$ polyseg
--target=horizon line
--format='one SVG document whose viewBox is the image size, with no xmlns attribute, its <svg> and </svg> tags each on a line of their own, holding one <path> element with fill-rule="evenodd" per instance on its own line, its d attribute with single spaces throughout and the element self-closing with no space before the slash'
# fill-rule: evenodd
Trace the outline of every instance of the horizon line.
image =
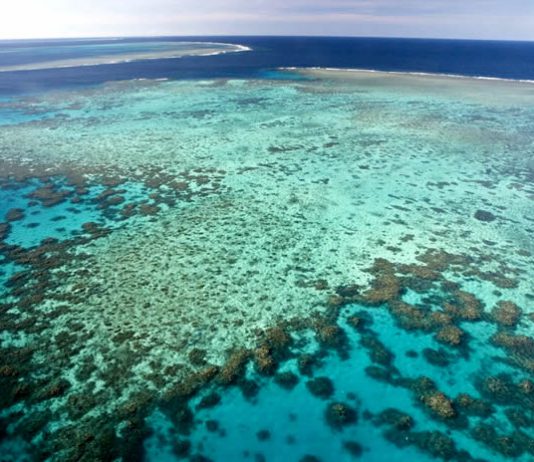
<svg viewBox="0 0 534 462">
<path fill-rule="evenodd" d="M 110 35 L 94 36 L 75 36 L 53 37 L 2 38 L 0 38 L 0 42 L 46 41 L 47 40 L 55 41 L 66 40 L 111 40 L 160 38 L 216 37 L 239 38 L 306 38 L 350 38 L 373 39 L 412 40 L 460 41 L 487 42 L 505 42 L 528 43 L 534 43 L 534 40 L 518 39 L 500 39 L 478 38 L 446 37 L 401 36 L 345 35 L 304 34 L 263 34 L 259 35 L 241 34 L 216 34 L 212 35 L 208 34 L 194 35 L 166 35 L 134 35 L 114 36 Z"/>
</svg>

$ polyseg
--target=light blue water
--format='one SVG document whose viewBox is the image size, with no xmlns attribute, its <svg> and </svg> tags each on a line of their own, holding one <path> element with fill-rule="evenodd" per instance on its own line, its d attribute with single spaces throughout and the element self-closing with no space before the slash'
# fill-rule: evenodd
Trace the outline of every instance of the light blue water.
<svg viewBox="0 0 534 462">
<path fill-rule="evenodd" d="M 65 198 L 58 203 L 50 206 L 43 206 L 42 202 L 32 197 L 32 193 L 45 185 L 37 180 L 25 185 L 20 185 L 13 189 L 7 188 L 0 191 L 0 209 L 7 215 L 11 209 L 19 209 L 23 211 L 23 218 L 10 222 L 11 231 L 5 241 L 8 245 L 16 245 L 26 248 L 38 246 L 43 240 L 53 238 L 61 241 L 83 233 L 83 225 L 92 222 L 103 227 L 120 227 L 125 217 L 120 213 L 125 206 L 134 205 L 139 202 L 154 203 L 148 196 L 148 190 L 143 184 L 130 182 L 119 185 L 109 197 L 110 199 L 119 197 L 123 200 L 116 204 L 108 204 L 100 195 L 109 189 L 102 185 L 95 185 L 87 187 L 82 196 L 76 194 L 75 188 L 62 183 L 62 179 L 58 178 L 55 183 L 55 191 L 59 193 L 65 193 Z"/>
<path fill-rule="evenodd" d="M 2 289 L 0 345 L 0 449 L 7 460 L 21 460 L 21 438 L 35 460 L 177 460 L 260 460 L 472 461 L 531 460 L 533 450 L 534 394 L 532 353 L 533 261 L 532 190 L 533 87 L 529 84 L 386 74 L 300 71 L 300 80 L 129 81 L 2 102 L 0 134 L 1 175 L 0 220 L 12 218 L 2 237 Z M 333 394 L 323 399 L 310 393 L 308 381 L 326 377 L 333 383 Z M 281 386 L 279 373 L 291 371 L 299 381 L 291 390 Z M 305 353 L 317 362 L 309 377 L 297 365 Z M 197 407 L 211 391 L 220 394 L 220 401 L 209 408 Z M 383 412 L 392 408 L 412 418 L 396 419 L 387 423 Z M 13 112 L 38 115 L 41 120 L 13 119 Z M 355 313 L 363 320 L 353 328 Z"/>
<path fill-rule="evenodd" d="M 471 440 L 467 429 L 452 429 L 446 424 L 432 421 L 407 389 L 374 380 L 365 373 L 365 368 L 372 365 L 367 350 L 358 347 L 361 336 L 343 320 L 339 323 L 347 333 L 351 354 L 343 359 L 331 352 L 322 358 L 322 366 L 314 370 L 314 377 L 327 377 L 334 382 L 335 392 L 328 400 L 311 395 L 305 384 L 311 378 L 301 375 L 293 359 L 279 368 L 281 372 L 291 371 L 299 377 L 298 385 L 289 390 L 249 370 L 248 378 L 257 381 L 260 386 L 258 395 L 248 400 L 237 387 L 230 390 L 217 390 L 222 396 L 221 402 L 212 409 L 197 409 L 203 395 L 190 401 L 189 405 L 194 413 L 193 435 L 181 433 L 163 412 L 157 411 L 148 420 L 155 433 L 145 444 L 148 452 L 148 460 L 180 460 L 176 442 L 191 441 L 190 454 L 201 454 L 211 460 L 256 460 L 262 457 L 269 461 L 300 460 L 307 455 L 312 455 L 321 460 L 349 460 L 359 459 L 369 461 L 435 460 L 432 455 L 409 446 L 398 447 L 383 437 L 386 426 L 380 426 L 373 422 L 382 411 L 393 408 L 407 412 L 414 420 L 413 432 L 439 431 L 454 439 L 457 451 L 464 450 L 482 460 L 495 461 L 508 459 Z M 378 310 L 367 320 L 373 323 L 369 326 L 394 356 L 393 364 L 404 374 L 414 379 L 423 374 L 431 378 L 444 393 L 452 397 L 464 392 L 480 399 L 479 394 L 472 381 L 475 377 L 487 374 L 510 373 L 517 379 L 523 376 L 495 359 L 504 357 L 501 351 L 487 346 L 481 341 L 472 346 L 469 358 L 445 348 L 452 363 L 447 367 L 432 366 L 421 353 L 425 348 L 444 349 L 443 345 L 420 333 L 407 332 L 397 327 L 392 317 L 384 310 Z M 358 423 L 342 429 L 332 429 L 325 421 L 325 408 L 333 400 L 347 403 L 358 410 Z M 494 416 L 484 419 L 470 417 L 471 425 L 483 420 L 506 434 L 514 430 L 503 414 L 505 406 L 496 406 Z M 365 307 L 353 305 L 344 309 L 343 318 L 356 314 L 368 313 Z M 343 446 L 347 441 L 356 442 L 362 447 L 361 456 L 355 456 Z M 306 348 L 306 352 L 315 353 L 321 348 L 315 343 Z M 257 435 L 263 430 L 268 430 L 270 436 L 264 440 Z M 494 329 L 488 326 L 484 334 L 489 335 Z M 415 358 L 408 355 L 410 351 L 419 353 Z M 529 460 L 530 456 L 524 455 L 520 460 Z"/>
</svg>

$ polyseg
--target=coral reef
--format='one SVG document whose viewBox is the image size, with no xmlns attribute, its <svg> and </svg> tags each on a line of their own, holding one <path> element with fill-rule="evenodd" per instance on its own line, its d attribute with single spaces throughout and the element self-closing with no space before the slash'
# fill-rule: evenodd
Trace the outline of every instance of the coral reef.
<svg viewBox="0 0 534 462">
<path fill-rule="evenodd" d="M 358 442 L 354 441 L 344 441 L 343 443 L 343 447 L 353 458 L 357 458 L 361 457 L 363 453 L 363 449 L 361 445 Z"/>
<path fill-rule="evenodd" d="M 0 426 L 0 438 L 18 435 L 34 445 L 38 459 L 85 460 L 140 460 L 146 435 L 145 416 L 154 409 L 161 409 L 180 434 L 173 442 L 175 455 L 206 461 L 192 433 L 199 422 L 214 437 L 227 429 L 214 420 L 196 419 L 196 412 L 208 413 L 213 406 L 223 406 L 225 386 L 235 385 L 251 403 L 262 399 L 258 388 L 271 381 L 292 390 L 301 378 L 285 368 L 284 360 L 295 361 L 310 393 L 326 400 L 345 390 L 321 370 L 336 354 L 348 364 L 356 352 L 367 360 L 358 370 L 394 392 L 409 390 L 434 419 L 431 426 L 419 419 L 416 433 L 409 409 L 385 409 L 372 420 L 387 427 L 386 437 L 400 446 L 410 445 L 441 459 L 471 460 L 454 442 L 457 428 L 502 455 L 531 454 L 534 384 L 517 374 L 533 373 L 533 344 L 525 329 L 533 322 L 525 299 L 533 298 L 528 285 L 532 264 L 527 227 L 508 228 L 508 223 L 523 223 L 515 210 L 525 209 L 518 200 L 509 210 L 495 203 L 496 215 L 467 215 L 512 188 L 516 196 L 532 194 L 515 169 L 511 174 L 493 158 L 491 168 L 504 179 L 498 194 L 472 196 L 474 205 L 462 206 L 473 178 L 436 182 L 416 169 L 414 178 L 402 168 L 386 189 L 381 161 L 399 156 L 386 139 L 353 138 L 352 132 L 309 119 L 311 143 L 296 147 L 282 139 L 268 160 L 249 149 L 242 146 L 245 137 L 278 125 L 293 136 L 295 121 L 281 113 L 274 119 L 258 111 L 242 131 L 211 137 L 209 125 L 194 126 L 170 91 L 162 94 L 177 106 L 159 119 L 143 107 L 139 118 L 107 112 L 110 96 L 151 101 L 133 89 L 154 84 L 150 99 L 160 91 L 157 83 L 122 83 L 120 95 L 97 88 L 79 99 L 96 100 L 104 117 L 75 117 L 2 127 L 1 186 L 27 188 L 13 207 L 0 225 L 0 251 L 5 263 L 5 299 L 0 306 L 0 404 L 5 413 Z M 457 383 L 446 384 L 433 367 L 424 374 L 436 374 L 436 384 L 429 378 L 413 379 L 408 365 L 428 364 L 453 370 L 459 359 L 472 371 L 479 347 L 491 355 L 496 345 L 506 353 L 474 381 L 481 398 L 459 392 Z M 355 388 L 346 395 L 351 404 L 329 403 L 324 413 L 326 424 L 338 431 L 357 422 Z M 415 120 L 403 110 L 404 121 L 394 129 L 410 131 L 410 141 L 429 126 L 450 127 L 428 117 Z M 444 169 L 458 147 L 465 157 L 465 140 L 481 135 L 470 131 L 457 146 L 447 137 L 446 157 L 433 150 L 434 161 Z M 367 102 L 359 100 L 356 124 L 366 124 L 366 117 L 389 127 L 388 114 L 368 114 Z M 318 83 L 298 83 L 289 89 L 309 104 L 305 92 L 323 91 L 329 103 L 333 88 L 315 88 Z M 490 321 L 498 325 L 489 345 L 475 332 Z M 356 458 L 363 452 L 359 443 L 338 439 L 338 446 Z M 507 419 L 508 433 L 479 422 L 488 417 Z M 422 340 L 394 348 L 392 333 Z M 173 131 L 178 117 L 198 131 L 188 140 L 187 130 Z M 408 167 L 425 167 L 429 152 L 418 153 L 417 144 L 433 143 L 434 134 L 422 143 L 409 143 L 425 162 Z M 495 132 L 486 138 L 514 147 L 507 135 Z M 205 95 L 213 90 L 184 82 L 189 92 Z M 107 142 L 126 143 L 110 159 Z M 218 114 L 235 121 L 223 105 L 205 114 Z M 478 153 L 473 151 L 465 161 L 479 167 Z M 127 119 L 131 136 L 117 136 Z M 69 130 L 69 143 L 60 143 L 65 125 Z M 260 82 L 246 82 L 240 91 L 259 86 Z M 168 136 L 170 150 L 156 148 Z M 262 90 L 270 94 L 279 83 L 272 82 Z M 497 376 L 501 366 L 515 374 Z M 34 244 L 19 237 L 38 235 Z M 499 222 L 498 234 L 487 218 Z M 180 95 L 179 84 L 167 84 Z M 143 118 L 157 122 L 145 127 Z M 384 194 L 389 204 L 376 200 Z M 433 430 L 447 427 L 451 434 Z M 437 348 L 432 337 L 445 346 Z"/>
<path fill-rule="evenodd" d="M 276 383 L 283 388 L 288 390 L 292 389 L 297 385 L 299 381 L 299 377 L 295 374 L 291 372 L 287 371 L 288 372 L 281 372 L 277 373 L 274 377 Z"/>
<path fill-rule="evenodd" d="M 438 330 L 436 334 L 436 339 L 442 343 L 447 344 L 453 346 L 459 346 L 462 342 L 463 337 L 464 333 L 461 329 L 456 326 L 452 325 L 447 325 Z"/>
<path fill-rule="evenodd" d="M 365 318 L 364 320 L 361 316 L 355 315 L 353 315 L 347 318 L 347 320 L 348 324 L 355 329 L 358 330 L 362 329 L 365 325 Z"/>
<path fill-rule="evenodd" d="M 345 339 L 344 331 L 339 326 L 335 325 L 319 325 L 317 331 L 318 340 L 324 345 L 329 347 L 336 348 L 344 345 Z"/>
<path fill-rule="evenodd" d="M 297 359 L 298 363 L 297 363 L 300 374 L 307 376 L 312 376 L 314 367 L 317 366 L 318 361 L 315 357 L 309 354 L 303 354 L 299 355 Z"/>
<path fill-rule="evenodd" d="M 427 362 L 430 364 L 441 367 L 447 367 L 451 362 L 450 355 L 444 350 L 440 348 L 439 350 L 435 350 L 431 348 L 424 348 L 423 351 L 423 355 Z"/>
<path fill-rule="evenodd" d="M 191 349 L 188 355 L 190 363 L 194 366 L 204 366 L 206 363 L 206 350 L 199 348 L 194 348 L 192 349 Z"/>
<path fill-rule="evenodd" d="M 424 405 L 432 411 L 436 415 L 442 418 L 446 419 L 455 417 L 456 413 L 454 409 L 453 403 L 446 395 L 441 392 L 436 391 L 431 393 L 425 394 L 420 398 Z"/>
<path fill-rule="evenodd" d="M 378 305 L 396 299 L 401 291 L 401 285 L 399 280 L 395 273 L 395 269 L 392 263 L 384 259 L 375 259 L 374 265 L 368 270 L 375 278 L 373 281 L 370 289 L 361 294 L 361 298 L 358 300 L 370 305 Z"/>
<path fill-rule="evenodd" d="M 321 462 L 321 459 L 313 455 L 307 454 L 308 455 L 304 455 L 299 461 L 300 462 Z"/>
<path fill-rule="evenodd" d="M 480 221 L 485 222 L 491 222 L 495 220 L 496 216 L 492 213 L 488 211 L 482 210 L 477 210 L 474 215 L 475 218 Z"/>
<path fill-rule="evenodd" d="M 473 438 L 489 447 L 493 450 L 507 457 L 520 457 L 526 450 L 533 454 L 534 444 L 534 440 L 519 432 L 515 432 L 509 435 L 500 435 L 493 426 L 482 423 L 480 423 L 471 430 L 471 434 Z"/>
<path fill-rule="evenodd" d="M 454 408 L 459 410 L 469 415 L 477 416 L 486 418 L 492 415 L 495 411 L 494 407 L 490 403 L 480 399 L 475 398 L 466 393 L 462 393 L 457 396 L 454 400 Z"/>
<path fill-rule="evenodd" d="M 222 384 L 227 385 L 234 383 L 239 379 L 244 372 L 245 365 L 249 359 L 249 352 L 245 350 L 239 350 L 232 353 L 228 359 L 226 363 L 220 370 L 217 376 L 217 380 Z"/>
<path fill-rule="evenodd" d="M 271 438 L 271 434 L 270 431 L 264 429 L 257 432 L 257 437 L 259 441 L 265 441 L 270 439 Z"/>
<path fill-rule="evenodd" d="M 441 458 L 445 460 L 449 460 L 454 459 L 457 455 L 457 453 L 454 441 L 446 435 L 438 431 L 434 431 L 432 432 L 417 432 L 413 434 L 415 444 L 421 449 L 435 457 Z"/>
<path fill-rule="evenodd" d="M 519 321 L 522 314 L 522 310 L 514 303 L 510 301 L 500 301 L 493 309 L 491 313 L 492 319 L 502 327 L 516 327 Z"/>
<path fill-rule="evenodd" d="M 346 426 L 352 425 L 357 422 L 357 414 L 355 410 L 347 404 L 339 402 L 334 402 L 327 405 L 325 412 L 325 419 L 328 425 L 334 429 L 339 430 Z"/>
<path fill-rule="evenodd" d="M 534 372 L 534 338 L 524 335 L 515 335 L 504 332 L 498 332 L 491 337 L 491 342 L 495 345 L 502 348 L 507 351 L 509 359 L 519 367 L 530 373 Z"/>
<path fill-rule="evenodd" d="M 276 370 L 277 364 L 272 355 L 271 350 L 268 345 L 263 345 L 258 348 L 254 350 L 254 354 L 253 355 L 256 368 L 260 373 L 267 375 L 272 375 Z"/>
<path fill-rule="evenodd" d="M 334 391 L 334 386 L 332 382 L 329 378 L 325 377 L 317 377 L 313 379 L 306 382 L 306 386 L 313 395 L 322 399 L 328 399 L 333 395 Z"/>
<path fill-rule="evenodd" d="M 360 341 L 361 346 L 365 348 L 369 351 L 371 361 L 377 364 L 387 367 L 391 366 L 394 356 L 376 336 L 373 332 L 369 330 L 361 336 Z"/>
<path fill-rule="evenodd" d="M 210 408 L 215 406 L 221 402 L 221 397 L 218 393 L 214 392 L 212 392 L 202 397 L 197 406 L 197 409 L 203 409 Z"/>
<path fill-rule="evenodd" d="M 373 419 L 374 424 L 379 426 L 383 425 L 387 425 L 391 426 L 400 431 L 405 431 L 409 430 L 414 426 L 414 422 L 411 416 L 397 409 L 393 408 L 388 408 L 384 410 Z"/>
<path fill-rule="evenodd" d="M 455 443 L 453 439 L 439 431 L 409 432 L 399 432 L 394 429 L 390 429 L 384 432 L 384 436 L 398 447 L 403 448 L 407 446 L 414 446 L 433 457 L 445 460 L 472 461 L 472 457 L 465 451 L 457 451 Z"/>
<path fill-rule="evenodd" d="M 24 210 L 23 210 L 19 208 L 14 208 L 9 210 L 8 210 L 5 216 L 5 221 L 10 222 L 21 220 L 24 218 Z"/>
</svg>

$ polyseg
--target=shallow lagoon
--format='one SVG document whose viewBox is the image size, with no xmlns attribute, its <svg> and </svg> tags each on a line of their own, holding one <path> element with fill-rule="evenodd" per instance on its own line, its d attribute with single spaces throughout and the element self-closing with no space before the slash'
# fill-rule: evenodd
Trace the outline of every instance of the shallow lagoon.
<svg viewBox="0 0 534 462">
<path fill-rule="evenodd" d="M 37 451 L 33 458 L 57 460 L 139 459 L 246 460 L 530 460 L 534 450 L 533 318 L 534 186 L 534 84 L 374 73 L 302 70 L 299 80 L 126 81 L 78 91 L 49 93 L 2 102 L 0 148 L 2 178 L 4 297 L 1 312 L 3 454 Z"/>
</svg>

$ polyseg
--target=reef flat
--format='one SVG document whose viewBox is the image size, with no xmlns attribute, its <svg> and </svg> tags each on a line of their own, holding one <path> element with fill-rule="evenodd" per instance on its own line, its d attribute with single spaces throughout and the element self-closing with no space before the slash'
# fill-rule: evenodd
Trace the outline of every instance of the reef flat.
<svg viewBox="0 0 534 462">
<path fill-rule="evenodd" d="M 303 69 L 300 80 L 124 81 L 78 90 L 52 92 L 0 101 L 0 178 L 2 281 L 0 313 L 1 453 L 31 460 L 370 460 L 528 460 L 534 455 L 534 347 L 533 332 L 534 277 L 534 85 L 528 83 Z"/>
<path fill-rule="evenodd" d="M 28 71 L 86 66 L 91 66 L 147 60 L 172 59 L 188 56 L 207 56 L 232 52 L 240 52 L 249 50 L 249 48 L 239 45 L 220 43 L 192 42 L 130 42 L 118 44 L 109 43 L 103 44 L 82 44 L 63 46 L 55 45 L 51 47 L 28 48 L 30 50 L 18 50 L 18 55 L 31 54 L 32 62 L 21 62 L 16 64 L 0 65 L 0 72 Z M 73 52 L 84 55 L 83 57 L 77 56 L 63 57 L 63 55 L 73 54 Z M 41 59 L 35 60 L 36 51 L 42 55 Z"/>
</svg>

